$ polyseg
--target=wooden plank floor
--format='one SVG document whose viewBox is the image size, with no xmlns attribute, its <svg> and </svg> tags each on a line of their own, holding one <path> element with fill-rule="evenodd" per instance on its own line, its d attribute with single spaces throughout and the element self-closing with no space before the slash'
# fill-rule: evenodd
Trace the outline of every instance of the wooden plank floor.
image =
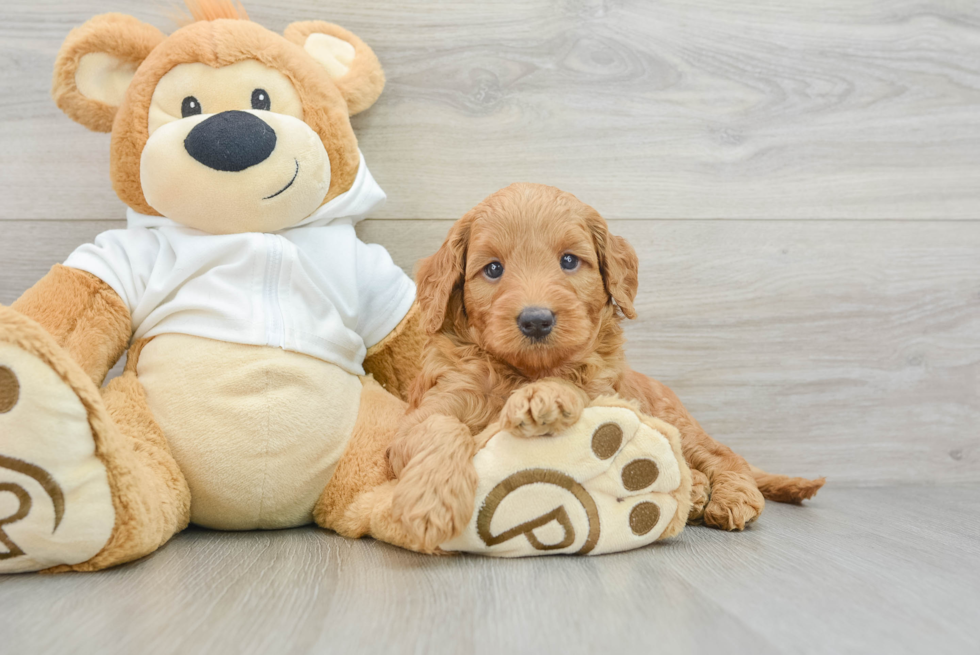
<svg viewBox="0 0 980 655">
<path fill-rule="evenodd" d="M 387 69 L 388 87 L 376 106 L 354 119 L 370 167 L 390 198 L 379 219 L 361 225 L 361 238 L 383 244 L 406 270 L 437 247 L 453 220 L 489 192 L 516 179 L 557 183 L 594 205 L 641 252 L 640 318 L 628 325 L 629 355 L 636 368 L 670 383 L 709 430 L 766 468 L 858 484 L 980 481 L 980 72 L 980 4 L 941 0 L 787 3 L 675 2 L 568 2 L 501 0 L 451 5 L 425 0 L 399 5 L 337 0 L 327 7 L 312 0 L 247 1 L 253 19 L 274 29 L 317 15 L 348 26 L 374 46 Z M 171 31 L 170 5 L 132 0 L 43 0 L 0 5 L 0 86 L 0 187 L 0 302 L 8 303 L 80 243 L 119 223 L 124 211 L 108 182 L 108 135 L 88 133 L 61 114 L 49 97 L 50 64 L 68 29 L 100 11 L 124 11 Z"/>
<path fill-rule="evenodd" d="M 764 467 L 786 473 L 829 476 L 829 486 L 805 509 L 769 504 L 761 521 L 742 535 L 692 528 L 674 541 L 627 554 L 590 559 L 499 560 L 421 557 L 370 541 L 349 541 L 313 528 L 255 533 L 186 532 L 143 562 L 96 574 L 0 577 L 0 653 L 586 653 L 980 653 L 980 364 L 980 4 L 971 0 L 815 0 L 807 3 L 752 0 L 499 0 L 447 3 L 436 0 L 243 0 L 253 19 L 280 32 L 292 20 L 326 19 L 349 28 L 374 47 L 387 71 L 388 86 L 376 106 L 353 119 L 362 151 L 390 201 L 377 217 L 358 226 L 362 239 L 385 245 L 405 270 L 438 247 L 451 221 L 496 189 L 516 180 L 557 184 L 596 207 L 641 253 L 640 318 L 626 327 L 633 366 L 672 385 L 709 431 Z M 87 132 L 61 114 L 48 96 L 54 55 L 68 31 L 99 12 L 123 11 L 171 32 L 172 0 L 8 0 L 0 4 L 0 299 L 6 305 L 79 244 L 120 223 L 125 211 L 108 182 L 108 135 Z"/>
<path fill-rule="evenodd" d="M 351 541 L 313 528 L 250 533 L 185 532 L 150 558 L 115 570 L 92 574 L 0 576 L 0 629 L 4 653 L 283 654 L 318 653 L 665 653 L 974 653 L 980 651 L 976 621 L 980 598 L 980 485 L 953 487 L 828 488 L 806 508 L 770 504 L 759 522 L 741 535 L 691 527 L 674 540 L 629 553 L 591 558 L 545 558 L 521 560 L 420 556 L 367 540 Z"/>
<path fill-rule="evenodd" d="M 975 218 L 980 156 L 980 4 L 967 0 L 820 0 L 777 2 L 714 0 L 485 0 L 478 2 L 347 0 L 244 0 L 253 20 L 278 31 L 292 21 L 319 18 L 349 27 L 376 50 L 390 80 L 378 104 L 353 121 L 368 163 L 391 199 L 379 218 L 455 218 L 489 192 L 515 181 L 538 181 L 569 189 L 612 218 Z M 0 218 L 101 219 L 118 217 L 117 202 L 108 184 L 108 138 L 74 125 L 59 112 L 49 98 L 51 65 L 66 32 L 96 13 L 127 12 L 170 32 L 175 0 L 7 0 L 0 7 L 0 142 Z"/>
</svg>

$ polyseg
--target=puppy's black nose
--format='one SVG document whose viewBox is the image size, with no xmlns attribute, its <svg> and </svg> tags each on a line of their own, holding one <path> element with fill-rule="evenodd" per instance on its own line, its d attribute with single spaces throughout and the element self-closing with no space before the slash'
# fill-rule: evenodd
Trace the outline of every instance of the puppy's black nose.
<svg viewBox="0 0 980 655">
<path fill-rule="evenodd" d="M 265 161 L 275 149 L 277 138 L 273 128 L 255 115 L 242 111 L 233 110 L 215 114 L 195 126 L 186 137 L 184 143 L 186 151 L 197 161 L 215 170 L 231 172 L 238 172 Z"/>
<path fill-rule="evenodd" d="M 555 317 L 553 312 L 545 308 L 539 307 L 526 307 L 520 314 L 517 320 L 520 330 L 524 335 L 533 339 L 540 339 L 545 337 L 552 331 L 555 321 Z"/>
</svg>

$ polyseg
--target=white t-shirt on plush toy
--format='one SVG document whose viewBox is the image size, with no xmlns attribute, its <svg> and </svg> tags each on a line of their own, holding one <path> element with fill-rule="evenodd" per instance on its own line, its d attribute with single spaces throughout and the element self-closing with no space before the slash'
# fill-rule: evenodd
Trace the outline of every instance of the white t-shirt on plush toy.
<svg viewBox="0 0 980 655">
<path fill-rule="evenodd" d="M 355 234 L 354 224 L 383 205 L 386 197 L 366 167 L 362 157 L 353 186 L 295 226 L 273 233 L 208 234 L 165 219 L 128 210 L 128 229 L 110 230 L 72 252 L 64 265 L 93 273 L 116 291 L 129 309 L 136 339 L 176 332 L 234 343 L 275 346 L 333 363 L 354 374 L 362 374 L 365 351 L 393 330 L 410 309 L 415 297 L 415 285 L 380 245 L 362 243 Z"/>
</svg>

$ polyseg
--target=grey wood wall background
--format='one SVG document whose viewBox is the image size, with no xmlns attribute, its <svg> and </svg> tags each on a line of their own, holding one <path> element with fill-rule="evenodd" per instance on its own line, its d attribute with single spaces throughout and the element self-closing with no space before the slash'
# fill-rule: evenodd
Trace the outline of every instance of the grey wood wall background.
<svg viewBox="0 0 980 655">
<path fill-rule="evenodd" d="M 439 245 L 452 220 L 493 190 L 514 181 L 538 181 L 563 187 L 597 208 L 637 248 L 642 261 L 639 318 L 628 327 L 632 365 L 671 384 L 709 431 L 762 466 L 789 473 L 827 476 L 840 484 L 979 482 L 980 469 L 980 6 L 972 0 L 760 2 L 696 1 L 484 0 L 478 3 L 263 0 L 245 4 L 254 20 L 279 31 L 291 20 L 321 18 L 346 26 L 373 46 L 386 68 L 389 83 L 378 105 L 353 120 L 365 157 L 390 200 L 382 213 L 359 228 L 363 239 L 383 243 L 406 270 Z M 108 182 L 108 135 L 88 133 L 61 114 L 48 96 L 54 54 L 68 31 L 98 12 L 121 11 L 171 31 L 172 3 L 132 0 L 38 0 L 0 5 L 0 302 L 7 304 L 77 245 L 122 222 L 124 208 Z"/>
</svg>

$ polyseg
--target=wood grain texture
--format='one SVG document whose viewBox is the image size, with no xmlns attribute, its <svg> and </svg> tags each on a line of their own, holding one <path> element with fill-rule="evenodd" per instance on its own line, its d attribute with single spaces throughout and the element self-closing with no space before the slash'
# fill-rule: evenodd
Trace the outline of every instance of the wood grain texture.
<svg viewBox="0 0 980 655">
<path fill-rule="evenodd" d="M 706 221 L 615 221 L 610 228 L 633 243 L 640 260 L 639 318 L 626 324 L 630 365 L 672 387 L 708 431 L 764 469 L 804 476 L 824 475 L 855 483 L 980 481 L 980 224 L 972 222 Z M 436 251 L 452 222 L 366 221 L 360 228 L 361 238 L 385 244 L 401 267 L 411 271 L 417 258 Z"/>
<path fill-rule="evenodd" d="M 538 181 L 565 187 L 613 220 L 612 229 L 632 241 L 641 257 L 640 318 L 627 326 L 632 366 L 671 385 L 710 432 L 770 471 L 830 477 L 828 486 L 804 509 L 770 503 L 761 521 L 739 536 L 694 528 L 670 542 L 616 556 L 511 561 L 422 557 L 370 541 L 350 541 L 316 529 L 243 533 L 187 531 L 150 558 L 113 571 L 55 576 L 0 576 L 0 650 L 4 653 L 590 653 L 977 653 L 980 645 L 974 625 L 980 601 L 980 305 L 980 3 L 962 0 L 822 0 L 778 3 L 765 0 L 485 0 L 481 2 L 311 0 L 244 0 L 254 20 L 279 31 L 293 20 L 326 19 L 350 28 L 376 49 L 389 78 L 379 104 L 353 119 L 363 152 L 390 201 L 379 216 L 358 226 L 361 239 L 383 244 L 406 271 L 439 246 L 451 222 L 456 218 L 489 193 L 513 181 Z M 108 135 L 89 133 L 62 115 L 48 96 L 54 55 L 68 31 L 98 13 L 122 10 L 171 32 L 174 0 L 23 0 L 0 3 L 0 302 L 9 303 L 79 244 L 122 224 L 123 208 L 108 184 Z"/>
<path fill-rule="evenodd" d="M 980 218 L 980 3 L 952 0 L 822 0 L 804 3 L 714 0 L 491 0 L 475 3 L 284 0 L 246 1 L 254 20 L 279 31 L 292 20 L 324 18 L 351 28 L 377 50 L 390 81 L 379 103 L 353 121 L 369 165 L 390 199 L 380 218 L 454 218 L 492 191 L 513 181 L 542 181 L 573 191 L 612 218 Z M 52 62 L 68 30 L 97 13 L 122 10 L 170 31 L 172 4 L 122 0 L 36 0 L 0 4 L 0 189 L 4 197 L 0 219 L 104 219 L 122 217 L 108 182 L 108 136 L 88 133 L 60 114 L 48 96 Z"/>
<path fill-rule="evenodd" d="M 367 540 L 352 541 L 312 528 L 273 532 L 225 533 L 191 529 L 145 560 L 98 574 L 0 576 L 0 626 L 5 652 L 190 654 L 419 653 L 466 655 L 477 653 L 706 653 L 975 653 L 980 647 L 974 620 L 980 608 L 980 487 L 828 488 L 805 508 L 770 505 L 761 520 L 742 535 L 691 527 L 677 538 L 634 552 L 590 558 L 487 559 L 475 557 L 425 557 Z"/>
<path fill-rule="evenodd" d="M 880 484 L 899 482 L 980 482 L 980 251 L 980 224 L 974 222 L 706 221 L 621 221 L 612 221 L 611 230 L 628 238 L 638 251 L 641 264 L 637 320 L 626 323 L 631 366 L 670 385 L 709 432 L 765 469 L 799 475 L 828 475 L 833 483 Z M 78 244 L 121 222 L 54 221 L 9 221 L 0 223 L 0 303 L 9 303 Z M 360 238 L 386 246 L 398 265 L 411 272 L 417 259 L 437 250 L 451 221 L 368 220 L 358 226 Z"/>
</svg>

